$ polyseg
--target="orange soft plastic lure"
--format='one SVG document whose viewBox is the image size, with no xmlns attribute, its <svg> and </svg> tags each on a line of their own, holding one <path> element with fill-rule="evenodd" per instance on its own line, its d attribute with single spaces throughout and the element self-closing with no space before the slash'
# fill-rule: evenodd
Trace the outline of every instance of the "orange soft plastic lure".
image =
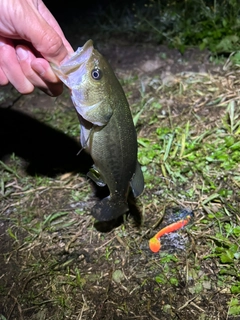
<svg viewBox="0 0 240 320">
<path fill-rule="evenodd" d="M 155 253 L 159 251 L 161 247 L 160 238 L 162 236 L 169 233 L 176 231 L 180 229 L 189 223 L 192 217 L 191 213 L 190 215 L 189 213 L 185 218 L 171 224 L 165 227 L 158 232 L 154 237 L 149 240 L 149 247 L 151 251 Z"/>
</svg>

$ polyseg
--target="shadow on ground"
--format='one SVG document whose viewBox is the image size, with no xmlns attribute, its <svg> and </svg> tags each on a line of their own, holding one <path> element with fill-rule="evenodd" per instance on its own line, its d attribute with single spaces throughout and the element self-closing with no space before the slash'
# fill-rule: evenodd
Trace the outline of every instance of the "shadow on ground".
<svg viewBox="0 0 240 320">
<path fill-rule="evenodd" d="M 66 135 L 62 132 L 51 127 L 19 111 L 4 108 L 0 108 L 0 159 L 5 160 L 7 156 L 13 154 L 24 159 L 28 163 L 26 169 L 28 174 L 33 175 L 46 175 L 52 177 L 57 174 L 72 171 L 77 172 L 86 173 L 92 162 L 91 158 L 83 151 L 77 156 L 82 147 L 72 138 Z"/>
</svg>

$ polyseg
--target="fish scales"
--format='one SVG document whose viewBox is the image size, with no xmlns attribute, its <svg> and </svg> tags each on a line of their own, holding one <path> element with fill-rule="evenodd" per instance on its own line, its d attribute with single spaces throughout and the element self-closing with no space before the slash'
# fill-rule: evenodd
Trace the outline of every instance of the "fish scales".
<svg viewBox="0 0 240 320">
<path fill-rule="evenodd" d="M 126 114 L 121 114 L 117 117 L 111 117 L 104 130 L 98 131 L 93 135 L 90 148 L 92 157 L 96 166 L 102 174 L 103 178 L 110 190 L 116 190 L 120 193 L 125 194 L 128 189 L 128 185 L 125 180 L 130 181 L 135 171 L 137 152 L 137 142 L 136 137 L 132 132 L 132 123 L 127 119 Z M 104 161 L 107 153 L 108 155 L 108 162 Z M 128 137 L 128 143 L 125 143 L 125 137 Z M 124 175 L 124 179 L 120 178 Z M 121 124 L 124 123 L 124 126 Z"/>
<path fill-rule="evenodd" d="M 83 47 L 79 48 L 69 59 L 59 66 L 51 65 L 56 74 L 71 90 L 71 94 L 72 100 L 78 114 L 81 126 L 81 144 L 91 156 L 94 162 L 94 168 L 90 169 L 88 176 L 97 184 L 101 186 L 107 184 L 110 195 L 99 202 L 92 208 L 91 212 L 94 217 L 100 221 L 114 220 L 128 211 L 128 198 L 130 186 L 135 197 L 139 196 L 142 192 L 144 188 L 144 184 L 143 175 L 137 159 L 137 137 L 130 109 L 122 87 L 109 64 L 97 50 L 93 48 L 92 40 L 89 40 Z"/>
</svg>

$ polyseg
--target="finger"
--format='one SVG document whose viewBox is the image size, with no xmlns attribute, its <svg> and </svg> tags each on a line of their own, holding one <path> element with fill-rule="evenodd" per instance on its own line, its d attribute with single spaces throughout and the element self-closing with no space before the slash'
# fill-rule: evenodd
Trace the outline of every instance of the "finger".
<svg viewBox="0 0 240 320">
<path fill-rule="evenodd" d="M 57 83 L 61 83 L 61 82 L 57 76 L 55 74 L 49 64 L 46 60 L 42 58 L 37 58 L 35 56 L 33 60 L 32 58 L 31 65 L 32 69 L 40 76 L 43 81 L 48 82 Z"/>
<path fill-rule="evenodd" d="M 49 10 L 42 1 L 39 1 L 38 8 L 39 11 L 42 16 L 47 22 L 58 34 L 61 38 L 69 54 L 73 53 L 74 51 L 72 47 L 65 37 L 65 36 L 62 30 L 57 21 Z"/>
<path fill-rule="evenodd" d="M 53 16 L 45 6 L 41 0 L 18 0 L 17 8 L 14 0 L 4 0 L 1 9 L 1 16 L 3 19 L 4 24 L 0 34 L 6 38 L 23 39 L 31 43 L 33 46 L 45 59 L 58 65 L 63 60 L 68 57 L 68 51 L 73 52 L 71 47 L 65 38 L 61 29 Z M 27 24 L 25 22 L 27 16 Z M 48 19 L 49 23 L 45 20 Z M 15 8 L 13 11 L 12 8 Z M 53 29 L 56 28 L 56 31 Z"/>
<path fill-rule="evenodd" d="M 31 65 L 33 69 L 39 76 L 43 82 L 45 87 L 39 88 L 51 96 L 57 96 L 61 94 L 63 90 L 63 84 L 55 74 L 49 64 L 45 59 L 39 58 L 37 58 L 32 61 Z"/>
<path fill-rule="evenodd" d="M 34 86 L 31 83 L 25 76 L 22 70 L 16 55 L 15 49 L 11 41 L 6 39 L 2 37 L 0 37 L 0 67 L 8 81 L 11 82 L 14 87 L 21 93 L 25 94 L 30 93 L 34 90 Z"/>
<path fill-rule="evenodd" d="M 5 75 L 5 74 L 0 67 L 0 86 L 3 86 L 8 84 L 9 82 L 6 76 Z"/>
<path fill-rule="evenodd" d="M 51 69 L 49 63 L 45 59 L 41 58 L 36 58 L 34 54 L 32 53 L 30 49 L 24 46 L 17 46 L 16 51 L 19 61 L 22 70 L 26 78 L 31 82 L 34 87 L 37 87 L 51 96 L 55 96 L 61 94 L 63 89 L 63 85 L 55 75 Z"/>
<path fill-rule="evenodd" d="M 34 7 L 28 17 L 28 23 L 31 27 L 30 32 L 23 27 L 22 31 L 24 39 L 32 43 L 38 52 L 40 52 L 45 59 L 51 62 L 58 64 L 62 61 L 68 56 L 68 52 L 61 38 L 58 33 L 54 30 Z"/>
</svg>

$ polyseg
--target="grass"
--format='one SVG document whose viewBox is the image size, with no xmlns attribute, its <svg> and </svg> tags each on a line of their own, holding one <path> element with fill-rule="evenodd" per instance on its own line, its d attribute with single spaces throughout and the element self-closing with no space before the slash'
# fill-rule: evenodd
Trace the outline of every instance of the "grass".
<svg viewBox="0 0 240 320">
<path fill-rule="evenodd" d="M 240 146 L 239 142 L 240 128 L 239 81 L 238 58 L 232 54 L 220 74 L 180 73 L 163 83 L 159 74 L 143 82 L 135 76 L 121 80 L 131 105 L 131 109 L 138 134 L 139 156 L 145 179 L 145 191 L 137 201 L 141 214 L 141 223 L 137 224 L 133 216 L 127 216 L 119 226 L 98 226 L 90 215 L 90 210 L 96 200 L 92 189 L 82 172 L 60 172 L 54 177 L 40 175 L 32 176 L 26 173 L 26 160 L 12 154 L 9 159 L 0 162 L 0 205 L 1 217 L 0 232 L 2 268 L 0 283 L 1 319 L 22 319 L 26 320 L 47 319 L 135 319 L 140 318 L 167 319 L 237 319 L 240 315 L 240 218 L 239 214 L 240 170 L 239 164 Z M 42 109 L 35 106 L 28 109 L 37 119 L 53 128 L 57 128 L 74 140 L 78 140 L 79 126 L 74 109 L 68 108 L 69 98 L 65 93 L 55 102 L 49 101 L 51 108 Z M 158 230 L 175 218 L 181 208 L 193 210 L 195 215 L 194 221 L 185 228 L 162 239 L 162 248 L 158 254 L 151 253 L 148 247 L 148 241 Z"/>
<path fill-rule="evenodd" d="M 109 5 L 103 9 L 98 11 L 95 17 L 96 24 L 107 37 L 126 34 L 134 39 L 144 39 L 147 41 L 158 43 L 164 43 L 183 52 L 190 46 L 198 46 L 201 50 L 206 49 L 210 50 L 214 54 L 229 54 L 235 51 L 239 51 L 239 43 L 240 11 L 238 1 L 234 0 L 230 1 L 222 0 L 217 1 L 213 0 L 204 0 L 170 1 L 151 0 L 135 3 L 125 4 L 118 6 Z"/>
<path fill-rule="evenodd" d="M 142 228 L 136 228 L 131 219 L 109 233 L 100 233 L 94 227 L 94 221 L 88 213 L 93 203 L 89 185 L 82 175 L 67 173 L 54 178 L 26 176 L 22 168 L 22 160 L 13 155 L 8 163 L 1 163 L 1 199 L 2 222 L 7 226 L 5 236 L 12 245 L 4 254 L 5 262 L 11 266 L 17 256 L 19 272 L 14 283 L 16 287 L 22 282 L 21 288 L 10 289 L 7 280 L 1 284 L 1 289 L 4 309 L 11 305 L 6 314 L 9 319 L 16 313 L 20 319 L 26 319 L 28 313 L 39 317 L 44 313 L 50 319 L 72 318 L 85 314 L 94 318 L 94 302 L 91 297 L 97 292 L 99 303 L 109 298 L 120 314 L 127 316 L 131 312 L 138 314 L 131 299 L 131 292 L 145 298 L 149 305 L 148 315 L 161 318 L 156 312 L 156 301 L 161 297 L 165 302 L 161 310 L 165 316 L 174 318 L 178 314 L 183 315 L 194 307 L 200 320 L 210 312 L 202 297 L 206 296 L 209 306 L 215 305 L 213 320 L 219 310 L 227 317 L 239 315 L 239 295 L 240 289 L 239 258 L 239 188 L 240 184 L 239 155 L 239 121 L 240 113 L 237 96 L 238 82 L 237 78 L 230 78 L 229 88 L 221 85 L 227 78 L 191 74 L 176 77 L 171 87 L 155 86 L 155 91 L 146 87 L 134 104 L 132 110 L 138 132 L 139 150 L 139 159 L 142 164 L 146 184 L 145 191 L 138 201 L 143 214 Z M 149 238 L 159 229 L 158 222 L 169 218 L 172 206 L 191 208 L 195 213 L 194 223 L 179 233 L 179 237 L 188 244 L 184 251 L 174 251 L 166 237 L 163 248 L 158 255 L 150 254 L 147 243 Z M 68 129 L 71 121 L 57 113 L 44 120 L 52 126 L 58 117 L 59 125 L 71 135 L 72 131 Z M 170 95 L 178 109 L 178 114 L 174 114 L 168 107 L 158 102 L 159 93 L 167 99 Z M 134 92 L 136 84 L 132 81 L 125 83 L 125 88 L 129 93 L 129 100 Z M 185 292 L 180 300 L 177 291 Z M 146 309 L 144 300 L 139 303 Z M 75 304 L 77 296 L 79 308 Z M 101 312 L 106 313 L 107 306 Z M 207 97 L 211 91 L 211 99 Z"/>
</svg>

